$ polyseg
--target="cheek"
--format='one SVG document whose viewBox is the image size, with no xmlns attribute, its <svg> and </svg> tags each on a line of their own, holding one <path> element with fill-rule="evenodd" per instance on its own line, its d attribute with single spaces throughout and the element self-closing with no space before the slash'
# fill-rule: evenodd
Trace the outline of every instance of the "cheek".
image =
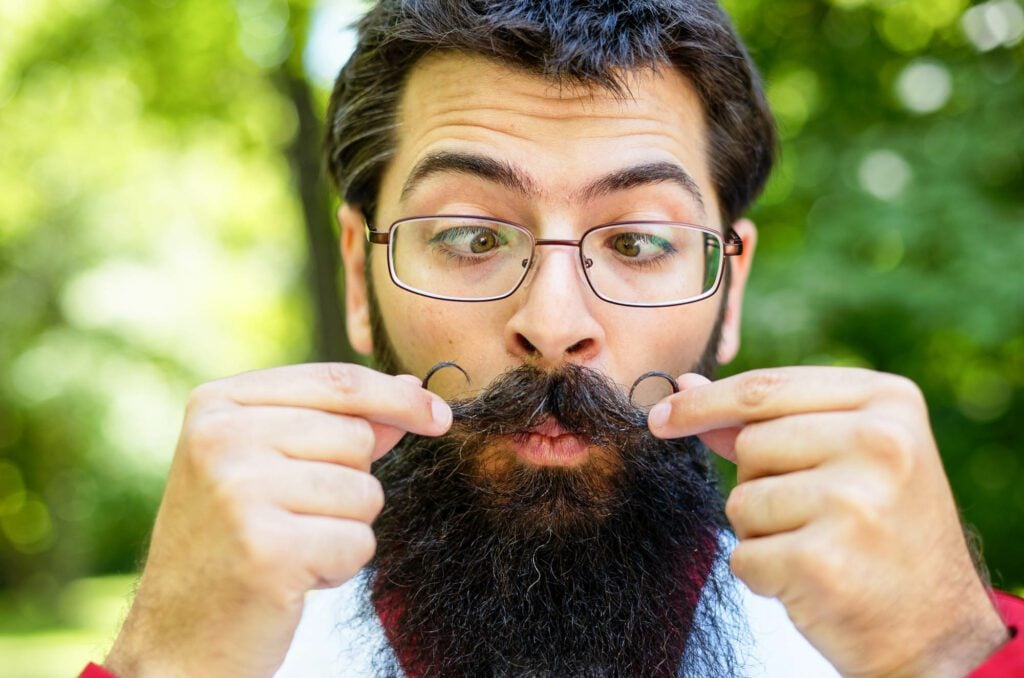
<svg viewBox="0 0 1024 678">
<path fill-rule="evenodd" d="M 657 309 L 635 309 L 624 322 L 617 323 L 608 335 L 609 351 L 624 374 L 638 375 L 651 370 L 664 371 L 675 377 L 690 371 L 702 357 L 718 316 L 719 302 L 717 297 L 681 307 Z"/>
<path fill-rule="evenodd" d="M 461 322 L 445 308 L 450 302 L 442 302 L 419 296 L 396 288 L 381 299 L 381 310 L 386 331 L 398 356 L 406 367 L 419 376 L 423 376 L 431 366 L 443 360 L 457 360 L 459 351 L 457 338 Z"/>
<path fill-rule="evenodd" d="M 474 382 L 486 383 L 492 375 L 493 367 L 504 362 L 506 355 L 503 345 L 502 322 L 496 313 L 498 304 L 474 304 L 435 300 L 400 289 L 391 282 L 385 269 L 382 281 L 375 272 L 374 280 L 378 287 L 378 300 L 385 328 L 395 351 L 404 366 L 418 376 L 423 377 L 432 366 L 442 361 L 454 361 L 469 373 Z M 440 393 L 465 388 L 464 378 L 455 370 L 443 370 L 431 379 L 430 389 Z"/>
</svg>

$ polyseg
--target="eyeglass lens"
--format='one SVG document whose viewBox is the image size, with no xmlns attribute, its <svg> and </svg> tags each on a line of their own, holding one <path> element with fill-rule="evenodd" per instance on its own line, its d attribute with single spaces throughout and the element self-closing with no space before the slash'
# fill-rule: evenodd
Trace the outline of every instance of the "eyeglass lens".
<svg viewBox="0 0 1024 678">
<path fill-rule="evenodd" d="M 513 291 L 527 274 L 533 253 L 533 241 L 528 231 L 516 226 L 490 221 L 448 217 L 416 219 L 397 223 L 392 229 L 390 251 L 392 271 L 400 285 L 423 294 L 457 300 L 476 300 L 502 297 Z M 613 224 L 590 231 L 580 244 L 584 271 L 595 292 L 608 301 L 641 305 L 678 303 L 701 297 L 712 289 L 717 281 L 722 259 L 721 242 L 717 236 L 697 228 L 674 224 Z"/>
</svg>

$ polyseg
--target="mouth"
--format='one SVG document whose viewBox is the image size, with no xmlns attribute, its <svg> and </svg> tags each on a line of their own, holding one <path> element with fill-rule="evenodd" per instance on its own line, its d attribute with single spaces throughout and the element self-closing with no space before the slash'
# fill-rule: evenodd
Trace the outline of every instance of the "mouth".
<svg viewBox="0 0 1024 678">
<path fill-rule="evenodd" d="M 550 418 L 527 431 L 511 436 L 510 443 L 517 456 L 523 461 L 536 466 L 576 467 L 584 463 L 590 455 L 590 444 L 578 436 L 568 432 L 559 424 Z"/>
</svg>

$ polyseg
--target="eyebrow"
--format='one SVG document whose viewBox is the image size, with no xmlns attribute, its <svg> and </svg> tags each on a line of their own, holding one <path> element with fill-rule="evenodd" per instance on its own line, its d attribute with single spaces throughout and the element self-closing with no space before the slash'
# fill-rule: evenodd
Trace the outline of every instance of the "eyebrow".
<svg viewBox="0 0 1024 678">
<path fill-rule="evenodd" d="M 432 176 L 440 174 L 465 174 L 491 181 L 511 190 L 528 195 L 540 194 L 539 188 L 526 173 L 507 162 L 480 155 L 464 153 L 442 151 L 430 154 L 417 163 L 402 188 L 400 199 L 404 202 L 417 186 Z"/>
<path fill-rule="evenodd" d="M 439 174 L 465 174 L 486 180 L 527 196 L 536 196 L 542 192 L 537 183 L 526 172 L 507 162 L 477 154 L 458 152 L 440 151 L 427 156 L 417 163 L 402 188 L 400 199 L 404 202 L 418 186 L 429 178 Z M 670 162 L 658 161 L 639 164 L 613 171 L 593 181 L 570 195 L 570 199 L 586 201 L 612 193 L 637 187 L 662 183 L 672 183 L 683 189 L 696 203 L 702 214 L 706 216 L 706 208 L 701 191 L 692 176 L 681 166 Z"/>
</svg>

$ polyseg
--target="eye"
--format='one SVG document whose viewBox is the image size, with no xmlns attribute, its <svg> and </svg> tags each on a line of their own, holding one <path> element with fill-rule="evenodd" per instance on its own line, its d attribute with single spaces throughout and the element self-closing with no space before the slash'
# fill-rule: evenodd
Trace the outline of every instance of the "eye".
<svg viewBox="0 0 1024 678">
<path fill-rule="evenodd" d="M 635 257 L 639 256 L 641 248 L 636 234 L 630 234 L 620 234 L 615 237 L 612 244 L 613 249 L 620 254 L 627 257 Z"/>
<path fill-rule="evenodd" d="M 473 253 L 478 254 L 486 253 L 498 246 L 498 240 L 496 235 L 493 231 L 487 230 L 483 230 L 474 235 L 470 244 L 470 249 Z"/>
</svg>

